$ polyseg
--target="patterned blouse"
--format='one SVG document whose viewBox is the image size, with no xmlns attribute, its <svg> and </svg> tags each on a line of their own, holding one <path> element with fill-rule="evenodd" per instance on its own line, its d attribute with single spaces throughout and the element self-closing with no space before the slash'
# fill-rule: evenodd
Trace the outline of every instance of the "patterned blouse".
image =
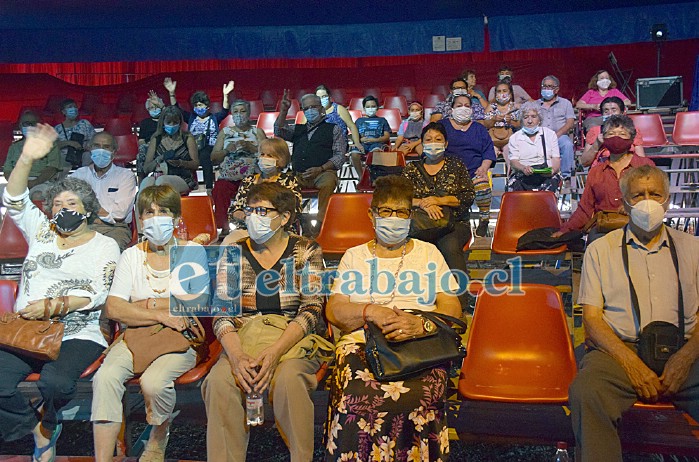
<svg viewBox="0 0 699 462">
<path fill-rule="evenodd" d="M 236 195 L 228 210 L 229 218 L 236 210 L 242 210 L 247 204 L 247 196 L 250 189 L 256 182 L 259 178 L 259 174 L 255 174 L 247 177 L 242 180 Z M 291 169 L 281 172 L 276 182 L 289 189 L 293 192 L 297 200 L 296 214 L 299 215 L 302 210 L 301 205 L 302 201 L 301 190 L 294 172 Z M 240 223 L 239 228 L 246 229 L 244 223 Z"/>
<path fill-rule="evenodd" d="M 500 115 L 509 115 L 511 119 L 509 120 L 518 120 L 520 116 L 520 110 L 518 106 L 513 102 L 509 102 L 505 111 L 504 112 L 500 110 L 498 105 L 494 103 L 491 105 L 494 109 L 485 113 L 485 119 L 488 120 L 492 119 Z M 494 125 L 496 127 L 501 127 L 512 128 L 511 124 L 504 121 L 496 121 Z"/>
<path fill-rule="evenodd" d="M 233 127 L 224 127 L 223 132 L 225 137 L 223 147 L 225 151 L 232 143 L 237 149 L 227 154 L 221 163 L 219 169 L 220 169 L 219 178 L 231 181 L 239 181 L 255 173 L 255 167 L 258 157 L 257 149 L 255 152 L 249 152 L 241 148 L 243 142 L 248 142 L 258 148 L 257 128 L 252 126 L 247 130 L 239 130 Z"/>
<path fill-rule="evenodd" d="M 419 199 L 431 196 L 454 196 L 459 200 L 460 204 L 456 209 L 456 217 L 467 217 L 475 196 L 475 190 L 468 170 L 460 160 L 450 157 L 445 157 L 443 167 L 431 178 L 438 192 L 436 195 L 433 189 L 427 182 L 416 166 L 417 162 L 412 162 L 407 165 L 403 172 L 403 176 L 407 177 L 413 185 L 414 197 Z M 424 160 L 418 162 L 424 164 Z"/>
<path fill-rule="evenodd" d="M 198 183 L 192 171 L 183 167 L 175 167 L 170 165 L 165 162 L 166 154 L 169 159 L 188 161 L 192 160 L 188 149 L 187 140 L 190 134 L 183 134 L 181 138 L 181 143 L 171 150 L 166 149 L 162 143 L 162 137 L 154 137 L 156 143 L 155 158 L 159 164 L 156 167 L 156 171 L 165 174 L 180 176 L 187 184 L 191 191 L 198 189 Z M 167 172 L 163 171 L 167 168 Z"/>
<path fill-rule="evenodd" d="M 218 339 L 232 328 L 237 331 L 252 317 L 264 314 L 279 314 L 285 316 L 290 322 L 294 322 L 301 326 L 305 335 L 317 333 L 323 329 L 322 312 L 325 300 L 320 290 L 321 278 L 323 267 L 322 249 L 316 242 L 303 237 L 291 234 L 287 247 L 279 260 L 272 268 L 280 273 L 279 288 L 275 295 L 268 297 L 261 295 L 256 286 L 257 276 L 263 269 L 252 254 L 248 245 L 248 237 L 237 242 L 241 246 L 242 254 L 240 270 L 241 278 L 242 316 L 237 317 L 225 316 L 214 317 L 213 330 Z M 220 262 L 217 272 L 217 292 L 227 292 L 227 269 L 226 260 L 229 254 L 224 254 Z M 291 265 L 282 263 L 290 257 L 293 262 L 294 275 L 286 274 Z"/>
</svg>

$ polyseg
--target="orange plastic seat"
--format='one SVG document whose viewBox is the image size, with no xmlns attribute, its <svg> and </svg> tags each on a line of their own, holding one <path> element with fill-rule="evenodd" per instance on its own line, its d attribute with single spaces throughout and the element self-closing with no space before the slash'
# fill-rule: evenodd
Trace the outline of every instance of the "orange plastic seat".
<svg viewBox="0 0 699 462">
<path fill-rule="evenodd" d="M 191 196 L 181 197 L 182 209 L 182 218 L 187 228 L 189 240 L 202 233 L 206 233 L 210 235 L 210 239 L 209 243 L 217 240 L 217 230 L 213 213 L 213 206 L 209 196 Z"/>
<path fill-rule="evenodd" d="M 296 99 L 291 99 L 291 104 L 286 117 L 288 119 L 293 119 L 295 116 L 297 112 L 301 110 L 299 101 Z M 281 101 L 280 99 L 277 103 L 275 110 L 279 112 Z"/>
<path fill-rule="evenodd" d="M 398 109 L 402 117 L 407 117 L 408 113 L 408 104 L 405 96 L 400 95 L 398 96 L 389 96 L 384 99 L 384 103 L 383 108 L 386 109 L 392 109 L 390 108 Z"/>
<path fill-rule="evenodd" d="M 1 260 L 8 260 L 23 259 L 27 256 L 28 248 L 27 242 L 24 236 L 11 218 L 6 214 L 0 226 L 0 249 L 2 249 Z"/>
<path fill-rule="evenodd" d="M 233 119 L 231 114 L 229 114 L 220 122 L 219 126 L 219 130 L 221 130 L 226 127 L 230 127 L 235 125 L 234 124 Z"/>
<path fill-rule="evenodd" d="M 554 255 L 563 252 L 568 248 L 565 244 L 553 249 L 545 250 L 527 250 L 517 251 L 517 244 L 520 237 L 530 230 L 546 227 L 561 228 L 561 220 L 557 205 L 556 195 L 550 191 L 515 191 L 505 193 L 502 197 L 500 211 L 491 245 L 492 251 L 499 254 L 518 255 Z"/>
<path fill-rule="evenodd" d="M 354 123 L 358 118 L 362 117 L 362 111 L 360 110 L 351 109 L 349 110 L 348 111 Z"/>
<path fill-rule="evenodd" d="M 391 129 L 391 133 L 397 133 L 400 127 L 402 120 L 400 110 L 393 108 L 389 109 L 380 109 L 376 112 L 378 117 L 384 117 L 387 121 Z"/>
<path fill-rule="evenodd" d="M 521 294 L 490 295 L 485 289 L 480 291 L 477 299 L 467 347 L 468 354 L 463 362 L 458 387 L 460 393 L 465 399 L 519 403 L 565 403 L 568 399 L 568 388 L 576 373 L 576 365 L 573 348 L 560 293 L 552 286 L 536 284 L 521 284 Z"/>
<path fill-rule="evenodd" d="M 305 124 L 306 123 L 306 119 L 305 115 L 303 111 L 298 111 L 296 114 L 294 123 L 297 125 Z"/>
<path fill-rule="evenodd" d="M 279 115 L 279 112 L 262 112 L 259 116 L 257 120 L 257 127 L 263 130 L 267 137 L 274 137 L 274 125 L 276 120 Z"/>
<path fill-rule="evenodd" d="M 260 100 L 265 108 L 269 107 L 270 108 L 274 107 L 276 103 L 278 95 L 275 91 L 271 90 L 263 90 L 260 94 L 259 100 Z"/>
<path fill-rule="evenodd" d="M 120 117 L 115 118 L 111 118 L 105 121 L 104 131 L 114 136 L 127 135 L 132 134 L 132 126 L 131 122 L 128 118 Z"/>
<path fill-rule="evenodd" d="M 373 193 L 374 187 L 372 184 L 369 168 L 364 168 L 361 177 L 355 188 L 357 192 L 364 193 Z"/>
<path fill-rule="evenodd" d="M 326 214 L 316 241 L 322 247 L 324 255 L 342 255 L 348 249 L 365 243 L 374 238 L 374 229 L 368 214 L 368 210 L 371 205 L 372 194 L 360 193 L 337 193 L 330 197 Z"/>
<path fill-rule="evenodd" d="M 632 120 L 636 129 L 641 133 L 644 147 L 658 147 L 667 145 L 668 142 L 662 120 L 659 114 L 634 114 L 629 116 Z"/>
<path fill-rule="evenodd" d="M 138 138 L 135 134 L 128 133 L 123 135 L 115 135 L 114 138 L 118 148 L 113 161 L 115 164 L 123 166 L 123 165 L 134 162 L 137 157 L 139 149 Z"/>
<path fill-rule="evenodd" d="M 684 146 L 699 146 L 699 111 L 693 111 L 691 112 L 679 112 L 677 113 L 673 129 L 672 139 L 676 144 Z"/>
<path fill-rule="evenodd" d="M 13 313 L 14 305 L 18 289 L 18 285 L 17 281 L 13 280 L 4 279 L 0 279 L 0 313 Z"/>
</svg>

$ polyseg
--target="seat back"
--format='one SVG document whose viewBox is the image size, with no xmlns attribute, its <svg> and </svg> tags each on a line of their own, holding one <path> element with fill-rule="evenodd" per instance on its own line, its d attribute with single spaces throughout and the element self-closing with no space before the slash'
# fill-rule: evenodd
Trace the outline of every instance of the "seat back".
<svg viewBox="0 0 699 462">
<path fill-rule="evenodd" d="M 520 294 L 510 293 L 498 296 L 483 290 L 479 292 L 468 341 L 467 354 L 462 366 L 458 387 L 460 394 L 468 399 L 507 402 L 565 403 L 568 398 L 568 388 L 576 373 L 575 357 L 560 293 L 552 286 L 536 284 L 522 284 Z"/>
<path fill-rule="evenodd" d="M 182 208 L 182 218 L 186 226 L 190 240 L 202 233 L 206 233 L 210 235 L 210 242 L 217 240 L 217 230 L 213 213 L 213 206 L 209 196 L 187 196 L 181 198 Z"/>
<path fill-rule="evenodd" d="M 367 242 L 374 238 L 373 226 L 368 214 L 368 210 L 371 205 L 372 194 L 360 193 L 338 193 L 331 196 L 328 204 L 327 211 L 318 236 L 316 240 L 323 250 L 324 254 L 340 255 L 350 248 Z"/>
<path fill-rule="evenodd" d="M 667 145 L 668 142 L 660 114 L 634 114 L 629 116 L 634 123 L 635 128 L 639 131 L 643 139 L 644 147 L 657 147 Z"/>
<path fill-rule="evenodd" d="M 16 299 L 18 288 L 18 283 L 14 280 L 0 279 L 0 313 L 12 313 L 14 310 L 14 304 Z"/>
<path fill-rule="evenodd" d="M 264 105 L 262 101 L 263 100 L 251 100 L 253 101 L 249 101 L 250 105 L 250 112 L 249 117 L 251 120 L 255 120 L 259 117 L 260 113 L 264 112 Z"/>
<path fill-rule="evenodd" d="M 441 100 L 444 100 L 451 90 L 448 85 L 441 84 L 443 85 L 437 85 L 432 87 L 432 94 L 439 95 L 441 96 Z"/>
<path fill-rule="evenodd" d="M 352 110 L 359 111 L 361 115 L 362 112 L 363 114 L 363 103 L 362 105 L 363 98 L 352 98 L 348 106 L 348 110 Z"/>
<path fill-rule="evenodd" d="M 407 102 L 411 102 L 416 101 L 416 92 L 415 87 L 411 86 L 401 86 L 403 87 L 399 87 L 397 91 L 397 95 L 403 96 Z"/>
<path fill-rule="evenodd" d="M 699 146 L 699 111 L 693 111 L 689 112 L 678 112 L 674 124 L 672 137 L 675 144 L 686 146 Z"/>
<path fill-rule="evenodd" d="M 105 124 L 104 131 L 109 133 L 114 136 L 127 135 L 132 134 L 132 127 L 131 122 L 128 118 L 120 117 L 115 118 L 106 119 Z"/>
<path fill-rule="evenodd" d="M 0 225 L 0 249 L 2 249 L 2 254 L 0 255 L 0 259 L 5 260 L 13 260 L 26 258 L 28 251 L 28 245 L 24 236 L 11 218 L 6 214 Z"/>
<path fill-rule="evenodd" d="M 229 114 L 220 122 L 219 126 L 219 130 L 221 130 L 226 127 L 230 127 L 235 125 L 231 114 Z"/>
<path fill-rule="evenodd" d="M 149 113 L 145 106 L 141 104 L 136 104 L 133 111 L 131 114 L 131 122 L 134 124 L 139 124 L 143 120 L 150 117 Z"/>
<path fill-rule="evenodd" d="M 374 96 L 379 101 L 381 101 L 382 97 L 381 89 L 374 87 L 370 88 L 364 88 L 363 93 L 364 97 L 369 96 Z"/>
<path fill-rule="evenodd" d="M 400 127 L 402 120 L 401 115 L 398 109 L 392 108 L 390 109 L 380 109 L 376 112 L 378 117 L 384 117 L 387 121 L 391 129 L 391 133 L 397 133 Z"/>
<path fill-rule="evenodd" d="M 362 111 L 360 110 L 349 109 L 348 111 L 354 123 L 355 121 L 361 117 L 362 117 Z"/>
<path fill-rule="evenodd" d="M 263 90 L 260 94 L 260 101 L 262 101 L 264 107 L 267 107 L 271 108 L 275 106 L 278 97 L 276 91 L 270 90 Z"/>
<path fill-rule="evenodd" d="M 337 88 L 332 90 L 331 89 L 331 94 L 332 100 L 336 103 L 340 105 L 345 105 L 347 100 L 347 97 L 345 89 L 341 88 Z"/>
<path fill-rule="evenodd" d="M 305 115 L 303 111 L 298 111 L 296 114 L 294 122 L 297 125 L 305 124 L 306 123 L 306 119 Z"/>
<path fill-rule="evenodd" d="M 384 103 L 383 108 L 386 109 L 394 108 L 399 110 L 401 117 L 407 117 L 408 113 L 408 105 L 405 96 L 399 95 L 397 96 L 389 96 L 384 99 Z"/>
<path fill-rule="evenodd" d="M 517 253 L 517 244 L 520 237 L 530 230 L 546 227 L 561 228 L 561 220 L 557 205 L 556 195 L 550 191 L 514 191 L 505 193 L 502 197 L 500 212 L 497 222 L 492 242 L 492 250 L 497 253 L 510 254 Z M 559 253 L 565 250 L 565 246 L 549 251 L 530 251 L 538 254 Z"/>
<path fill-rule="evenodd" d="M 210 105 L 209 110 L 211 114 L 215 114 L 222 111 L 223 110 L 222 101 L 211 101 Z"/>
<path fill-rule="evenodd" d="M 115 135 L 114 138 L 118 148 L 113 161 L 115 164 L 123 166 L 124 165 L 135 161 L 139 150 L 138 139 L 136 135 L 129 133 L 130 134 L 119 135 Z"/>
<path fill-rule="evenodd" d="M 264 112 L 259 115 L 257 122 L 257 127 L 263 130 L 267 137 L 274 137 L 274 125 L 276 120 L 279 115 L 279 112 Z"/>
<path fill-rule="evenodd" d="M 291 102 L 289 110 L 288 110 L 286 118 L 288 119 L 292 119 L 295 117 L 296 113 L 300 111 L 300 104 L 298 100 L 296 99 L 291 99 Z M 277 103 L 275 110 L 279 112 L 281 101 L 280 99 Z"/>
<path fill-rule="evenodd" d="M 93 125 L 104 126 L 107 121 L 116 117 L 116 108 L 114 105 L 106 103 L 99 103 L 95 105 L 94 110 L 92 117 L 92 121 Z"/>
</svg>

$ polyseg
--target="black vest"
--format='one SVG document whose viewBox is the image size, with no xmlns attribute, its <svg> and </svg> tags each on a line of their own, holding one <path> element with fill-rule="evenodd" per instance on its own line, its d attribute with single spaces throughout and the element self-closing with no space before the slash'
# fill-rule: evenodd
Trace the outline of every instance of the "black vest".
<svg viewBox="0 0 699 462">
<path fill-rule="evenodd" d="M 333 134 L 335 125 L 327 122 L 321 122 L 313 133 L 309 141 L 307 133 L 308 129 L 306 124 L 300 125 L 296 125 L 293 138 L 293 149 L 292 162 L 293 170 L 297 172 L 303 172 L 312 167 L 320 167 L 333 157 Z"/>
</svg>

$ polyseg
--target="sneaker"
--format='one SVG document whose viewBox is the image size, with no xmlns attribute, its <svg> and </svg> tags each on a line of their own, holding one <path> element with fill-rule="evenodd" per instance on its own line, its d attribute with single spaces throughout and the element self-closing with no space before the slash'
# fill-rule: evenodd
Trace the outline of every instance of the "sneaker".
<svg viewBox="0 0 699 462">
<path fill-rule="evenodd" d="M 489 222 L 488 221 L 480 220 L 477 228 L 474 234 L 478 237 L 484 237 L 487 235 Z"/>
</svg>

